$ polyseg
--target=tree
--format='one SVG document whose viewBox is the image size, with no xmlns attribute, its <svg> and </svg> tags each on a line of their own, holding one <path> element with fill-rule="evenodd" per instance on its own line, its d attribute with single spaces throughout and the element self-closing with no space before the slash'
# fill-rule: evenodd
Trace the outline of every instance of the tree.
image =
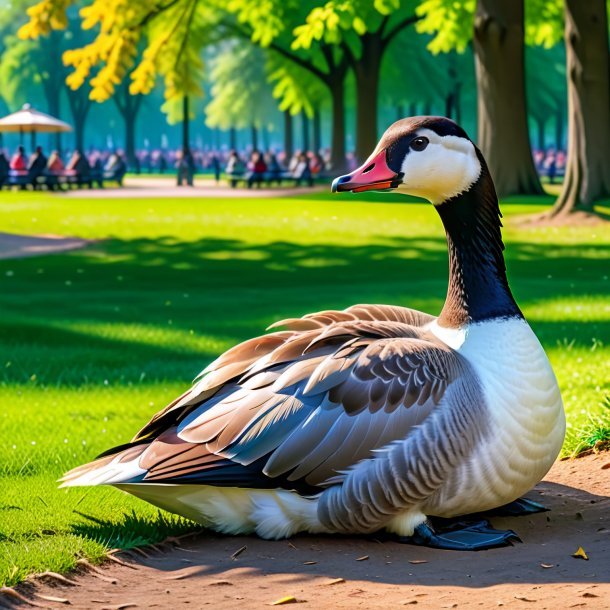
<svg viewBox="0 0 610 610">
<path fill-rule="evenodd" d="M 567 60 L 568 90 L 568 157 L 563 187 L 560 196 L 551 211 L 550 216 L 567 215 L 579 206 L 592 213 L 594 201 L 610 196 L 610 99 L 607 8 L 605 0 L 565 0 L 565 40 Z"/>
<path fill-rule="evenodd" d="M 536 145 L 538 149 L 543 150 L 546 146 L 546 134 L 549 120 L 555 120 L 555 134 L 554 143 L 557 149 L 562 146 L 563 128 L 566 115 L 566 86 L 565 49 L 563 45 L 556 45 L 549 49 L 538 46 L 532 46 L 526 50 L 526 68 L 528 88 L 528 113 L 536 123 L 537 128 Z"/>
<path fill-rule="evenodd" d="M 272 111 L 275 106 L 265 68 L 264 53 L 260 48 L 241 42 L 226 45 L 213 62 L 211 73 L 212 89 L 212 99 L 206 107 L 206 124 L 211 127 L 217 127 L 223 129 L 235 128 L 240 129 L 250 129 L 252 148 L 258 148 L 258 131 L 262 128 L 272 128 L 274 123 Z"/>
<path fill-rule="evenodd" d="M 480 147 L 485 155 L 498 192 L 502 196 L 511 194 L 543 192 L 532 159 L 526 112 L 524 66 L 524 32 L 524 0 L 465 0 L 425 0 L 417 11 L 425 18 L 418 25 L 419 31 L 437 34 L 429 47 L 435 52 L 447 52 L 454 49 L 463 50 L 471 39 L 474 47 L 478 96 L 478 116 L 477 139 Z"/>
<path fill-rule="evenodd" d="M 356 156 L 361 161 L 367 158 L 377 143 L 377 124 L 379 87 L 382 61 L 386 50 L 397 34 L 420 19 L 415 13 L 416 2 L 410 0 L 377 0 L 373 2 L 363 2 L 359 0 L 346 0 L 342 2 L 331 1 L 312 9 L 303 25 L 296 28 L 294 47 L 309 49 L 316 43 L 326 45 L 339 45 L 355 75 L 356 89 Z"/>
<path fill-rule="evenodd" d="M 124 122 L 125 132 L 125 153 L 127 164 L 131 167 L 137 167 L 135 130 L 137 118 L 144 95 L 132 95 L 129 91 L 129 82 L 123 81 L 116 89 L 113 100 Z"/>
</svg>

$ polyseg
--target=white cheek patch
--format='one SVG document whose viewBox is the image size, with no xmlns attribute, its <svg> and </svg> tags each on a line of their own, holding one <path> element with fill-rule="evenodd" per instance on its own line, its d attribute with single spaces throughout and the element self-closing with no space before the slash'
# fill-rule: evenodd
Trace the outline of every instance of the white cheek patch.
<svg viewBox="0 0 610 610">
<path fill-rule="evenodd" d="M 402 182 L 399 186 L 398 190 L 411 195 L 422 197 L 437 205 L 468 190 L 479 178 L 481 171 L 481 165 L 477 157 L 474 145 L 467 139 L 455 136 L 447 136 L 441 137 L 431 130 L 421 129 L 417 131 L 417 136 L 425 136 L 429 141 L 428 146 L 422 151 L 409 150 L 403 162 L 401 169 L 403 175 Z"/>
</svg>

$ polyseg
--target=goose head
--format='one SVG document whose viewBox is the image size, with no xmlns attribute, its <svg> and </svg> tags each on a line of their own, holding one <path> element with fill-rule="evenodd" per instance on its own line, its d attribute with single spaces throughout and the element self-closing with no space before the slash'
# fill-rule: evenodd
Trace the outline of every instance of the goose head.
<svg viewBox="0 0 610 610">
<path fill-rule="evenodd" d="M 442 220 L 447 238 L 449 254 L 449 283 L 447 297 L 438 322 L 445 326 L 460 327 L 467 323 L 522 316 L 509 288 L 503 254 L 500 213 L 496 192 L 484 158 L 462 128 L 448 118 L 424 116 L 400 120 L 388 128 L 371 155 L 363 165 L 349 174 L 336 178 L 332 185 L 332 192 L 395 191 L 424 198 L 433 204 Z"/>
<path fill-rule="evenodd" d="M 403 193 L 424 198 L 438 205 L 470 189 L 481 177 L 484 162 L 480 153 L 462 128 L 451 120 L 443 117 L 426 117 L 407 118 L 396 122 L 387 129 L 372 154 L 363 165 L 349 174 L 336 178 L 332 185 L 332 192 L 359 192 L 372 190 L 381 191 L 396 190 Z"/>
</svg>

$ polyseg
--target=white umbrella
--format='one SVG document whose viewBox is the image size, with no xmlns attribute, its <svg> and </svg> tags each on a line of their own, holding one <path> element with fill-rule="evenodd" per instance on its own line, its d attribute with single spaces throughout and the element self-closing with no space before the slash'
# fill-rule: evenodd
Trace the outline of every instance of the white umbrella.
<svg viewBox="0 0 610 610">
<path fill-rule="evenodd" d="M 50 133 L 67 132 L 72 131 L 72 127 L 68 124 L 52 116 L 34 109 L 28 104 L 24 104 L 21 110 L 6 116 L 0 119 L 0 132 L 19 132 L 23 137 L 23 133 L 32 133 L 32 147 L 34 148 L 36 133 Z"/>
</svg>

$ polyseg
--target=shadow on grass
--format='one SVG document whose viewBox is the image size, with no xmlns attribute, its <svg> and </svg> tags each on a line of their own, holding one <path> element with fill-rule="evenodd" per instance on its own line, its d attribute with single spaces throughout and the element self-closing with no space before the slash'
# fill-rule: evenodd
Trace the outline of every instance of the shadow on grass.
<svg viewBox="0 0 610 610">
<path fill-rule="evenodd" d="M 47 381 L 61 379 L 67 383 L 87 381 L 136 378 L 144 372 L 148 377 L 190 379 L 219 352 L 234 343 L 260 333 L 273 321 L 327 308 L 343 308 L 355 303 L 378 302 L 404 305 L 435 313 L 442 307 L 447 283 L 447 251 L 444 237 L 379 237 L 374 244 L 345 246 L 322 244 L 304 246 L 286 241 L 259 245 L 237 240 L 215 238 L 183 243 L 171 237 L 125 241 L 115 240 L 67 255 L 0 262 L 0 273 L 9 268 L 8 289 L 0 295 L 0 347 L 17 365 L 4 370 L 5 380 L 38 369 Z M 550 243 L 511 242 L 507 254 L 511 285 L 521 306 L 553 300 L 607 297 L 610 293 L 609 269 L 610 245 L 562 245 Z M 537 320 L 533 326 L 547 345 L 566 338 L 578 345 L 590 346 L 592 337 L 610 336 L 610 322 L 607 313 L 587 322 Z"/>
</svg>

